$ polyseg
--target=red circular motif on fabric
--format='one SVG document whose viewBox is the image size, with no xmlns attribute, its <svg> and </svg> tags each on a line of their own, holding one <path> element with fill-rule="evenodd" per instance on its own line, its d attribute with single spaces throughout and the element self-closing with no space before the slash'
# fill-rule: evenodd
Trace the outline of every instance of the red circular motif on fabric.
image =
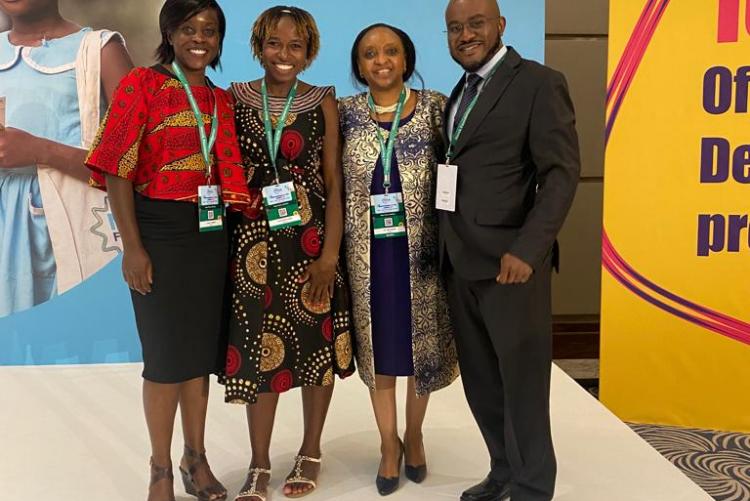
<svg viewBox="0 0 750 501">
<path fill-rule="evenodd" d="M 227 377 L 232 377 L 238 373 L 241 366 L 241 356 L 239 350 L 231 344 L 228 348 L 227 354 L 225 371 Z"/>
<path fill-rule="evenodd" d="M 323 321 L 322 326 L 322 334 L 325 340 L 329 342 L 333 342 L 333 319 L 329 316 Z"/>
<path fill-rule="evenodd" d="M 292 162 L 298 158 L 304 147 L 305 142 L 303 136 L 298 131 L 291 129 L 284 131 L 282 135 L 280 149 L 283 156 Z"/>
<path fill-rule="evenodd" d="M 273 299 L 273 294 L 272 290 L 270 286 L 266 286 L 265 290 L 264 301 L 264 308 L 267 309 L 270 307 Z"/>
<path fill-rule="evenodd" d="M 317 227 L 313 226 L 304 231 L 301 238 L 301 245 L 304 252 L 311 257 L 316 257 L 320 254 L 321 248 L 321 239 Z"/>
<path fill-rule="evenodd" d="M 272 391 L 278 393 L 282 393 L 287 391 L 291 388 L 293 381 L 293 376 L 290 370 L 286 369 L 276 374 L 272 379 L 270 384 Z"/>
</svg>

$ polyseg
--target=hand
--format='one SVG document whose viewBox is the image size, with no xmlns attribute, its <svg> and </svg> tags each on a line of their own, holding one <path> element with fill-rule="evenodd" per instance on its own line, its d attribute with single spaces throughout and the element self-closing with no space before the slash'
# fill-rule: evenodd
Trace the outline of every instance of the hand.
<svg viewBox="0 0 750 501">
<path fill-rule="evenodd" d="M 124 253 L 122 266 L 123 276 L 130 289 L 134 290 L 143 295 L 145 295 L 151 292 L 151 286 L 153 282 L 153 272 L 151 260 L 147 252 L 142 247 L 135 250 L 130 250 L 126 249 Z"/>
<path fill-rule="evenodd" d="M 39 164 L 38 156 L 43 148 L 42 141 L 40 138 L 21 130 L 8 127 L 10 128 L 0 128 L 0 168 L 18 168 Z"/>
<path fill-rule="evenodd" d="M 301 283 L 310 281 L 310 297 L 311 301 L 317 304 L 321 304 L 325 303 L 327 298 L 329 299 L 333 297 L 337 260 L 322 256 L 309 265 L 307 269 L 300 278 Z"/>
<path fill-rule="evenodd" d="M 501 259 L 500 273 L 496 278 L 496 282 L 500 284 L 524 284 L 529 280 L 533 273 L 533 268 L 523 261 L 510 253 L 506 253 Z"/>
</svg>

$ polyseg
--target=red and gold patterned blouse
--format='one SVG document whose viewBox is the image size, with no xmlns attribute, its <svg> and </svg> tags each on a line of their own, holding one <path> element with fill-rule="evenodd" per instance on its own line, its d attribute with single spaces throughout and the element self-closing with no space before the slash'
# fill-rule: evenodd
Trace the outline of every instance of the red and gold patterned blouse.
<svg viewBox="0 0 750 501">
<path fill-rule="evenodd" d="M 86 160 L 86 165 L 93 171 L 90 181 L 91 186 L 105 189 L 105 173 L 132 181 L 137 192 L 149 198 L 197 202 L 198 187 L 206 182 L 206 173 L 195 116 L 191 109 L 187 95 L 178 79 L 161 66 L 150 68 L 135 68 L 120 82 Z M 249 201 L 245 174 L 237 142 L 231 95 L 222 89 L 192 86 L 192 91 L 203 116 L 207 137 L 210 133 L 214 99 L 216 95 L 219 126 L 216 142 L 212 152 L 213 162 L 212 182 L 220 184 L 224 202 L 236 205 L 246 205 Z"/>
</svg>

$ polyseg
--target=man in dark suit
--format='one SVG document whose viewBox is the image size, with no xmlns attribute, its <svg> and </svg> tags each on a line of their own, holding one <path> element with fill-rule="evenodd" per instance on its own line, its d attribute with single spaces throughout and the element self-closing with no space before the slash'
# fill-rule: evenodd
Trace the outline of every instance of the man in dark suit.
<svg viewBox="0 0 750 501">
<path fill-rule="evenodd" d="M 495 0 L 451 0 L 445 13 L 451 56 L 467 71 L 453 91 L 446 110 L 446 136 L 452 140 L 446 165 L 439 166 L 437 203 L 440 214 L 441 267 L 446 276 L 465 393 L 491 456 L 491 471 L 484 481 L 462 493 L 461 501 L 499 501 L 511 496 L 513 501 L 550 501 L 554 494 L 556 464 L 550 430 L 549 403 L 551 360 L 551 319 L 550 292 L 551 270 L 556 257 L 556 238 L 574 197 L 580 170 L 580 162 L 574 112 L 563 75 L 549 68 L 522 58 L 516 51 L 503 45 L 502 38 L 506 23 Z"/>
</svg>

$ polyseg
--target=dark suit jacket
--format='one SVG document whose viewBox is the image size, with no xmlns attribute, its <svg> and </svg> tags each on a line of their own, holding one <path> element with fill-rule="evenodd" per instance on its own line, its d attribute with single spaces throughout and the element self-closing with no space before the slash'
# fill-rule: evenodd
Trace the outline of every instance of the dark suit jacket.
<svg viewBox="0 0 750 501">
<path fill-rule="evenodd" d="M 464 278 L 474 280 L 494 278 L 499 273 L 501 256 L 509 252 L 537 269 L 549 257 L 574 196 L 580 173 L 580 161 L 574 111 L 564 76 L 558 72 L 532 61 L 523 59 L 510 47 L 505 59 L 491 80 L 487 82 L 456 146 L 451 162 L 459 167 L 456 212 L 439 211 L 441 259 L 446 251 L 455 271 Z M 463 77 L 453 90 L 446 109 L 445 128 L 453 104 L 460 94 L 464 84 Z"/>
</svg>

